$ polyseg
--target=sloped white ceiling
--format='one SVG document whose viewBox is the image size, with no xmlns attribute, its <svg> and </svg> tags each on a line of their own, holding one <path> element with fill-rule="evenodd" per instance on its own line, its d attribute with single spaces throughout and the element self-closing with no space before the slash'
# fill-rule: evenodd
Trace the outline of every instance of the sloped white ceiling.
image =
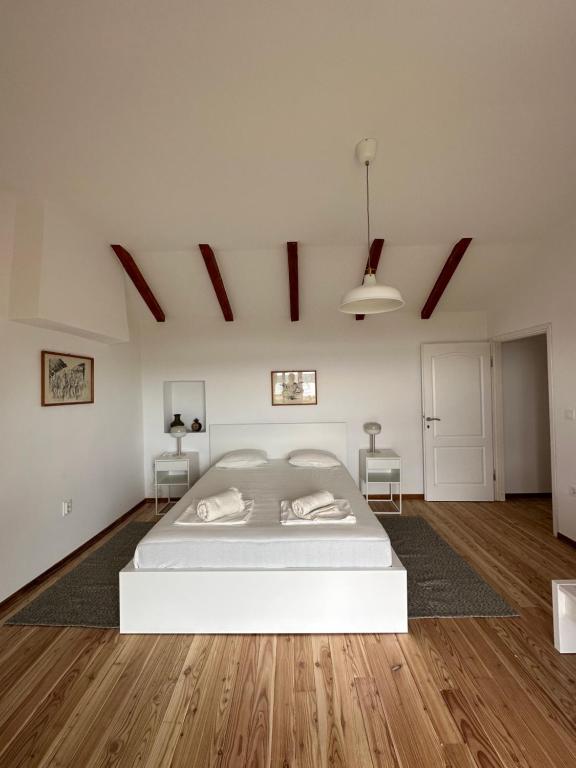
<svg viewBox="0 0 576 768">
<path fill-rule="evenodd" d="M 294 0 L 138 0 L 53 0 L 0 1 L 0 179 L 24 191 L 64 198 L 93 216 L 110 239 L 135 249 L 181 249 L 206 241 L 218 248 L 268 248 L 292 238 L 313 245 L 360 244 L 364 236 L 363 174 L 353 157 L 354 144 L 363 136 L 377 136 L 381 148 L 373 169 L 373 233 L 397 244 L 453 243 L 464 234 L 487 241 L 532 237 L 572 214 L 576 200 L 576 4 L 570 0 L 315 0 L 301 3 Z"/>
</svg>

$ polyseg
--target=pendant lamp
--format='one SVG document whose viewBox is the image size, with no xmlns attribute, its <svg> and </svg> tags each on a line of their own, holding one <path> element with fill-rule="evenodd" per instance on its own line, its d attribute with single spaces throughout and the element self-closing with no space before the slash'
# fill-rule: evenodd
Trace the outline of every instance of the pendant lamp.
<svg viewBox="0 0 576 768">
<path fill-rule="evenodd" d="M 342 298 L 339 311 L 350 314 L 374 314 L 394 311 L 401 308 L 405 303 L 399 291 L 394 287 L 378 283 L 370 261 L 370 201 L 369 178 L 369 167 L 376 154 L 377 143 L 375 139 L 365 138 L 359 142 L 356 148 L 356 154 L 359 161 L 363 163 L 366 169 L 366 202 L 368 253 L 368 262 L 367 271 L 364 277 L 362 285 L 347 292 Z"/>
</svg>

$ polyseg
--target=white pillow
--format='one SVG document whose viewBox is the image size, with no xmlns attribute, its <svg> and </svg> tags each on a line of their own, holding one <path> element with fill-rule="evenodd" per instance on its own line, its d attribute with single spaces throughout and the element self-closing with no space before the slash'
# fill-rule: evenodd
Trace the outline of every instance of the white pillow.
<svg viewBox="0 0 576 768">
<path fill-rule="evenodd" d="M 311 449 L 296 450 L 290 454 L 288 459 L 289 463 L 295 466 L 304 467 L 328 468 L 340 466 L 341 462 L 332 454 L 325 451 Z"/>
<path fill-rule="evenodd" d="M 254 449 L 242 449 L 229 452 L 222 457 L 215 465 L 218 468 L 238 469 L 245 468 L 251 468 L 261 466 L 268 463 L 266 451 Z"/>
</svg>

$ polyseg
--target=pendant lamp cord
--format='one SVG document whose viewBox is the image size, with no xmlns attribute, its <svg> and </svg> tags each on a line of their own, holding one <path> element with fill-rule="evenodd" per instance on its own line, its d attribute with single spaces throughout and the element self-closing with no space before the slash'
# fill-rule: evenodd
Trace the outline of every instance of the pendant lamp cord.
<svg viewBox="0 0 576 768">
<path fill-rule="evenodd" d="M 365 161 L 366 173 L 366 204 L 367 226 L 367 234 L 368 256 L 368 266 L 367 273 L 372 275 L 371 258 L 371 252 L 370 229 L 370 205 L 369 182 L 369 161 Z"/>
</svg>

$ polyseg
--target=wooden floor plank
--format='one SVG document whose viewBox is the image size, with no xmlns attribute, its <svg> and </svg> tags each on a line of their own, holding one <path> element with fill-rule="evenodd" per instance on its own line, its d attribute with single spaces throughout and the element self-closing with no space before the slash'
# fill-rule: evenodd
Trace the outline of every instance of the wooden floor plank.
<svg viewBox="0 0 576 768">
<path fill-rule="evenodd" d="M 271 765 L 286 768 L 293 768 L 297 767 L 296 748 L 296 725 L 295 721 L 296 699 L 296 686 L 295 682 L 297 663 L 295 659 L 295 636 L 286 635 L 278 637 L 276 647 L 276 655 L 274 679 L 274 694 L 272 736 L 271 757 Z M 305 662 L 300 653 L 299 661 L 305 666 Z M 310 648 L 310 662 L 312 656 Z"/>
<path fill-rule="evenodd" d="M 308 635 L 295 635 L 294 640 L 295 687 L 295 690 L 299 692 L 315 692 L 314 671 L 314 664 L 311 637 Z"/>
<path fill-rule="evenodd" d="M 187 654 L 157 731 L 154 735 L 152 747 L 143 768 L 166 768 L 171 765 L 174 753 L 180 740 L 184 723 L 190 706 L 196 695 L 196 689 L 200 681 L 209 658 L 212 645 L 212 637 L 203 635 L 189 637 L 189 645 Z"/>
<path fill-rule="evenodd" d="M 146 673 L 141 685 L 134 689 L 130 705 L 118 708 L 119 716 L 112 719 L 107 729 L 102 729 L 99 743 L 93 747 L 92 755 L 85 764 L 87 768 L 110 768 L 114 766 L 143 764 L 151 748 L 152 736 L 156 730 L 184 662 L 189 643 L 181 636 L 162 636 L 155 647 L 155 652 L 146 667 Z"/>
<path fill-rule="evenodd" d="M 538 656 L 527 650 L 525 644 L 519 647 L 517 642 L 501 624 L 486 621 L 478 624 L 478 630 L 502 661 L 509 675 L 523 688 L 526 698 L 538 703 L 549 719 L 559 724 L 562 730 L 569 734 L 571 739 L 576 739 L 576 723 L 574 695 L 570 692 L 575 690 L 573 658 L 567 659 L 568 665 L 566 672 L 557 673 L 541 665 Z M 469 631 L 473 639 L 474 627 L 472 623 Z M 557 654 L 558 661 L 566 659 Z"/>
<path fill-rule="evenodd" d="M 470 665 L 468 651 L 456 642 L 457 634 L 450 630 L 450 625 L 457 622 L 451 621 L 430 622 L 430 630 L 440 652 L 458 662 L 454 666 L 454 674 L 458 684 L 457 694 L 451 697 L 448 691 L 441 692 L 464 738 L 468 727 L 476 744 L 481 744 L 485 749 L 489 742 L 495 752 L 490 758 L 494 760 L 496 755 L 505 764 L 509 763 L 526 768 L 538 765 L 538 761 L 534 763 L 525 748 L 525 741 L 512 721 L 503 721 L 500 716 L 501 707 L 496 704 L 494 699 L 490 700 L 484 693 L 494 681 L 478 657 L 478 664 Z M 508 675 L 502 675 L 498 681 L 504 696 L 512 681 Z M 487 741 L 481 741 L 483 732 Z M 462 712 L 463 718 L 458 717 Z"/>
<path fill-rule="evenodd" d="M 7 652 L 0 666 L 0 690 L 6 692 L 12 692 L 14 687 L 20 684 L 27 674 L 37 674 L 37 667 L 42 666 L 42 656 L 58 639 L 64 630 L 60 627 L 22 627 L 23 642 L 19 643 L 16 637 L 14 653 Z M 5 692 L 0 701 L 0 709 L 7 704 Z"/>
<path fill-rule="evenodd" d="M 83 699 L 97 674 L 119 650 L 119 646 L 111 641 L 112 629 L 105 632 L 95 631 L 93 641 L 85 644 L 81 655 L 75 659 L 68 670 L 51 692 L 37 708 L 31 718 L 23 727 L 6 750 L 0 753 L 0 764 L 4 762 L 13 768 L 36 765 L 64 727 L 79 701 Z"/>
<path fill-rule="evenodd" d="M 142 643 L 140 653 L 134 654 L 128 659 L 120 678 L 115 680 L 103 705 L 98 714 L 98 729 L 92 729 L 85 736 L 74 755 L 75 764 L 86 766 L 91 766 L 93 758 L 98 755 L 101 738 L 105 738 L 108 731 L 118 721 L 122 722 L 130 718 L 130 714 L 138 701 L 141 693 L 145 688 L 148 676 L 154 674 L 154 665 L 160 661 L 159 655 L 153 653 L 162 638 L 151 636 L 141 636 Z"/>
<path fill-rule="evenodd" d="M 519 765 L 515 761 L 508 762 L 507 758 L 501 759 L 482 722 L 459 689 L 451 689 L 443 692 L 443 696 L 447 706 L 476 764 L 481 768 L 505 768 L 509 765 Z"/>
<path fill-rule="evenodd" d="M 122 639 L 117 645 L 118 651 L 99 672 L 94 679 L 85 697 L 80 700 L 63 727 L 38 764 L 42 768 L 52 768 L 56 766 L 79 765 L 83 764 L 77 755 L 85 753 L 87 745 L 91 745 L 100 733 L 100 727 L 105 728 L 110 720 L 116 713 L 106 708 L 111 697 L 126 696 L 126 685 L 131 691 L 131 685 L 141 673 L 156 639 L 145 636 L 131 636 Z M 94 727 L 97 722 L 99 727 Z"/>
<path fill-rule="evenodd" d="M 444 621 L 430 622 L 428 630 L 439 652 L 444 654 L 446 660 L 452 659 L 454 679 L 457 683 L 457 696 L 451 698 L 446 690 L 441 693 L 453 713 L 452 703 L 456 702 L 459 709 L 467 715 L 462 722 L 470 727 L 474 723 L 479 724 L 471 732 L 479 743 L 482 729 L 496 753 L 503 762 L 529 768 L 529 763 L 524 754 L 523 746 L 517 742 L 507 728 L 505 723 L 501 722 L 496 711 L 490 707 L 482 696 L 482 683 L 491 677 L 482 678 L 479 673 L 483 669 L 479 664 L 470 668 L 466 666 L 467 655 L 453 641 L 453 634 L 448 630 Z M 508 676 L 503 676 L 499 683 L 505 688 L 508 681 Z M 456 723 L 460 726 L 459 721 L 455 718 Z"/>
<path fill-rule="evenodd" d="M 329 639 L 333 667 L 338 695 L 338 707 L 347 763 L 352 766 L 356 763 L 369 766 L 373 763 L 371 755 L 370 745 L 364 723 L 357 685 L 359 666 L 364 667 L 364 658 L 357 659 L 345 635 L 332 635 Z"/>
<path fill-rule="evenodd" d="M 81 653 L 86 644 L 89 644 L 93 635 L 91 631 L 79 628 L 69 628 L 63 630 L 40 657 L 37 664 L 33 664 L 9 690 L 5 692 L 0 703 L 0 729 L 3 743 L 9 743 L 55 686 Z"/>
<path fill-rule="evenodd" d="M 12 659 L 20 657 L 23 645 L 38 628 L 32 626 L 6 625 L 0 626 L 0 678 L 4 676 L 8 670 L 11 656 Z"/>
<path fill-rule="evenodd" d="M 320 734 L 318 716 L 318 710 L 315 692 L 295 692 L 295 739 L 296 761 L 298 768 L 317 768 L 322 765 L 322 752 L 320 744 Z"/>
<path fill-rule="evenodd" d="M 255 767 L 270 765 L 273 713 L 275 655 L 276 653 L 277 638 L 268 635 L 260 637 L 256 673 L 254 694 L 252 701 L 250 722 L 246 740 L 247 746 L 245 766 Z"/>
<path fill-rule="evenodd" d="M 451 768 L 483 768 L 483 766 L 475 761 L 471 752 L 467 745 L 463 744 L 448 744 L 443 747 L 447 765 Z"/>
<path fill-rule="evenodd" d="M 400 763 L 386 717 L 384 706 L 374 678 L 359 678 L 355 681 L 366 734 L 370 750 L 372 765 L 376 768 L 400 768 Z"/>
<path fill-rule="evenodd" d="M 316 635 L 312 637 L 315 678 L 316 706 L 321 757 L 320 765 L 340 768 L 348 765 L 342 727 L 341 694 L 336 682 L 330 647 L 329 637 L 321 635 Z"/>
<path fill-rule="evenodd" d="M 226 662 L 222 677 L 222 688 L 215 718 L 210 725 L 210 730 L 212 734 L 212 740 L 211 751 L 205 764 L 211 768 L 219 768 L 225 763 L 226 755 L 224 747 L 233 694 L 236 686 L 240 664 L 240 656 L 243 639 L 239 636 L 235 636 L 229 641 Z"/>
<path fill-rule="evenodd" d="M 513 681 L 508 680 L 505 689 L 494 679 L 480 681 L 478 686 L 483 700 L 497 714 L 499 721 L 506 723 L 506 728 L 523 751 L 529 764 L 537 768 L 556 768 L 563 765 L 569 765 L 575 754 L 559 739 L 557 731 L 542 726 L 543 718 L 537 707 L 523 697 L 521 690 Z"/>
<path fill-rule="evenodd" d="M 445 765 L 445 759 L 439 738 L 433 727 L 432 722 L 398 642 L 394 634 L 380 637 L 379 642 L 371 641 L 367 642 L 367 654 L 384 708 L 394 747 L 402 766 L 418 765 L 422 768 L 435 768 Z"/>
<path fill-rule="evenodd" d="M 408 664 L 412 676 L 417 686 L 422 700 L 429 714 L 431 721 L 442 745 L 462 743 L 461 735 L 456 727 L 452 718 L 447 716 L 446 708 L 441 692 L 448 687 L 444 678 L 440 682 L 434 675 L 434 667 L 428 663 L 424 648 L 419 645 L 418 638 L 410 634 L 397 636 L 404 657 Z"/>
<path fill-rule="evenodd" d="M 233 644 L 233 637 L 216 636 L 211 639 L 209 654 L 196 683 L 188 707 L 178 734 L 178 739 L 172 759 L 168 764 L 174 768 L 205 768 L 214 738 L 214 729 L 223 689 L 226 681 L 227 655 Z"/>
</svg>

